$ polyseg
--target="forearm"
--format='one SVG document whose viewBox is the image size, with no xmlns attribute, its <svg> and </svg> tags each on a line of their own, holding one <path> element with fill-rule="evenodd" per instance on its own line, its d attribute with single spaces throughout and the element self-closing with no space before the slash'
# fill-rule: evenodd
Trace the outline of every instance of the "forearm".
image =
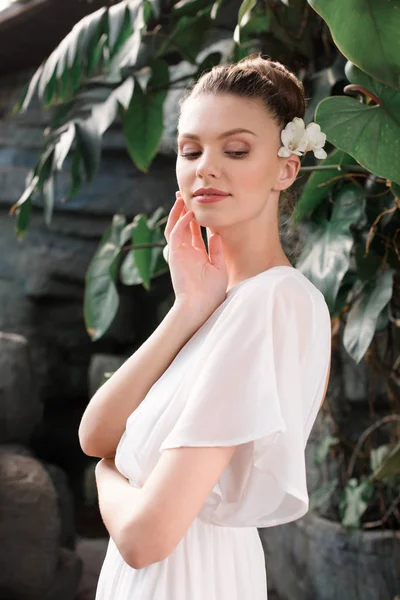
<svg viewBox="0 0 400 600">
<path fill-rule="evenodd" d="M 165 371 L 180 350 L 202 324 L 205 319 L 198 316 L 198 312 L 193 309 L 185 308 L 175 304 L 154 332 L 136 351 L 99 389 L 91 399 L 82 417 L 79 429 L 79 438 L 82 449 L 87 455 L 105 458 L 114 456 L 119 441 L 125 429 L 127 419 L 130 415 L 139 405 L 153 385 Z"/>
<path fill-rule="evenodd" d="M 128 481 L 116 468 L 113 459 L 102 459 L 96 466 L 95 472 L 98 496 L 99 507 L 102 519 L 106 528 L 118 549 L 125 562 L 132 567 L 139 567 L 139 561 L 136 555 L 134 544 L 135 540 L 129 539 L 126 535 L 133 516 L 141 500 L 142 492 L 140 488 L 136 488 L 130 485 Z"/>
</svg>

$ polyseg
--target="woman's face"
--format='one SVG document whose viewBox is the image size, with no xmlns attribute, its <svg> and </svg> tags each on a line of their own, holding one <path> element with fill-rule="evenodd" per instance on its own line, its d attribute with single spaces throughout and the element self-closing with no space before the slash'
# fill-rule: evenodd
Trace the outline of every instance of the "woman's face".
<svg viewBox="0 0 400 600">
<path fill-rule="evenodd" d="M 179 187 L 188 210 L 193 210 L 197 221 L 200 225 L 215 228 L 227 226 L 256 217 L 265 208 L 272 191 L 279 200 L 279 190 L 290 186 L 295 177 L 285 177 L 287 159 L 280 158 L 277 153 L 281 145 L 280 129 L 260 101 L 243 98 L 227 94 L 214 96 L 204 94 L 198 97 L 188 99 L 184 104 L 178 126 L 176 175 Z M 223 200 L 205 204 L 196 199 L 193 192 L 202 187 L 212 187 L 230 193 Z M 239 131 L 228 135 L 228 131 L 239 128 L 248 130 L 248 132 Z"/>
</svg>

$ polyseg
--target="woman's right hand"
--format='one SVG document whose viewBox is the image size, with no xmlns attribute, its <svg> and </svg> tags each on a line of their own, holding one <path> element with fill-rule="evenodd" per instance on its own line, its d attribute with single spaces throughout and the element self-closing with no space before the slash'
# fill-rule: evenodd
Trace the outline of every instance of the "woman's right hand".
<svg viewBox="0 0 400 600">
<path fill-rule="evenodd" d="M 169 214 L 164 233 L 168 243 L 168 262 L 176 298 L 175 303 L 182 306 L 192 308 L 204 318 L 208 318 L 226 297 L 226 290 L 228 282 L 228 275 L 224 258 L 222 241 L 219 234 L 212 234 L 208 240 L 209 254 L 207 252 L 201 233 L 200 225 L 195 221 L 193 210 L 187 210 L 180 192 L 176 192 L 176 201 Z"/>
</svg>

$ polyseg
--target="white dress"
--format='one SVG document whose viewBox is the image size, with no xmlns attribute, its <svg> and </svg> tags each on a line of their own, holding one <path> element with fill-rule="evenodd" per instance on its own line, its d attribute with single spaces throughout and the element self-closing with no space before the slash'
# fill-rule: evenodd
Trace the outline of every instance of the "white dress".
<svg viewBox="0 0 400 600">
<path fill-rule="evenodd" d="M 306 477 L 305 447 L 322 399 L 331 353 L 331 329 L 330 314 L 323 295 L 301 272 L 289 266 L 277 266 L 244 280 L 232 287 L 223 302 L 189 340 L 128 419 L 116 452 L 115 463 L 119 471 L 136 487 L 142 487 L 164 449 L 182 446 L 222 446 L 239 444 L 232 459 L 184 536 L 168 557 L 141 569 L 135 569 L 125 564 L 111 536 L 97 586 L 96 600 L 267 600 L 267 579 L 264 554 L 257 527 L 271 527 L 298 519 L 308 511 L 309 502 Z"/>
</svg>

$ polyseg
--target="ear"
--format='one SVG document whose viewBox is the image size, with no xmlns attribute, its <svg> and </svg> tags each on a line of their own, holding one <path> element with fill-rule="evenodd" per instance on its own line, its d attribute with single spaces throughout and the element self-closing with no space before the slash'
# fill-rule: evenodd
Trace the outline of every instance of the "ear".
<svg viewBox="0 0 400 600">
<path fill-rule="evenodd" d="M 278 191 L 286 189 L 292 185 L 296 178 L 301 165 L 300 158 L 297 154 L 292 154 L 286 158 L 279 158 L 281 162 L 277 178 L 275 182 L 275 186 L 271 189 Z"/>
</svg>

